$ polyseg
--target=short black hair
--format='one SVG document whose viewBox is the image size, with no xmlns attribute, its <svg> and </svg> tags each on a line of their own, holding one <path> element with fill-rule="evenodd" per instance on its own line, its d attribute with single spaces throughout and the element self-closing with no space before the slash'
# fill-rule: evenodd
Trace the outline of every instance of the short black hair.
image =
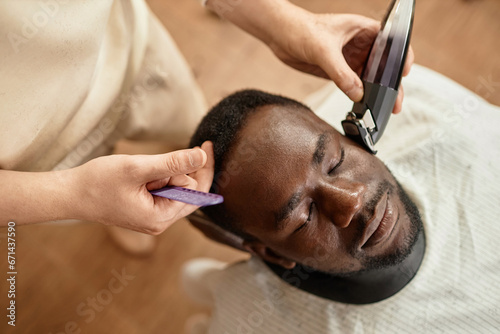
<svg viewBox="0 0 500 334">
<path fill-rule="evenodd" d="M 213 183 L 210 191 L 216 193 L 218 190 L 217 184 L 219 176 L 222 174 L 226 161 L 237 138 L 239 133 L 245 126 L 248 116 L 254 113 L 264 106 L 281 106 L 310 111 L 308 107 L 301 103 L 292 99 L 278 95 L 272 94 L 257 90 L 242 90 L 227 96 L 212 108 L 203 119 L 192 137 L 190 143 L 190 147 L 201 146 L 204 141 L 212 141 L 214 148 L 214 156 L 215 162 Z M 237 224 L 234 218 L 229 213 L 224 203 L 214 206 L 205 207 L 201 209 L 212 221 L 222 228 L 231 232 L 245 239 L 251 239 L 252 237 L 244 232 Z"/>
</svg>

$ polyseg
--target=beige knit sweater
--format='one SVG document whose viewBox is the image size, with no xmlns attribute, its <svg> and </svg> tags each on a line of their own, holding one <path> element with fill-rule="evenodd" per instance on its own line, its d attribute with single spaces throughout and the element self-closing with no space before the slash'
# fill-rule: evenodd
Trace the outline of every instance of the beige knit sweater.
<svg viewBox="0 0 500 334">
<path fill-rule="evenodd" d="M 98 0 L 78 1 L 56 0 L 0 1 L 0 169 L 39 171 L 70 168 L 97 156 L 110 153 L 115 142 L 120 138 L 165 140 L 177 145 L 185 144 L 205 110 L 204 100 L 185 62 L 171 38 L 151 12 L 143 0 Z"/>
</svg>

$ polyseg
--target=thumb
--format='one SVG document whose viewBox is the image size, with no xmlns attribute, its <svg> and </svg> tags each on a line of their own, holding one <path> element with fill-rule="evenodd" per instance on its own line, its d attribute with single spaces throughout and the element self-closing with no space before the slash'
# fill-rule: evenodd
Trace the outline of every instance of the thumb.
<svg viewBox="0 0 500 334">
<path fill-rule="evenodd" d="M 203 167 L 207 160 L 207 156 L 205 152 L 199 148 L 194 148 L 192 149 L 181 150 L 163 154 L 150 156 L 149 155 L 147 161 L 142 162 L 145 166 L 143 170 L 143 177 L 144 181 L 148 182 L 173 176 L 178 175 L 191 173 Z"/>
</svg>

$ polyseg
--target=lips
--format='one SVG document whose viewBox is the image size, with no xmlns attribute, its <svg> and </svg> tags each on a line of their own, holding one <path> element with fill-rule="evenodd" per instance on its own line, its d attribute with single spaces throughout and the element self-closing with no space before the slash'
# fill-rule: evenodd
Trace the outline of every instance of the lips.
<svg viewBox="0 0 500 334">
<path fill-rule="evenodd" d="M 397 208 L 393 204 L 388 193 L 386 193 L 381 199 L 377 205 L 374 215 L 367 224 L 360 243 L 362 248 L 369 248 L 382 242 L 388 238 L 393 230 L 397 220 L 398 215 Z"/>
</svg>

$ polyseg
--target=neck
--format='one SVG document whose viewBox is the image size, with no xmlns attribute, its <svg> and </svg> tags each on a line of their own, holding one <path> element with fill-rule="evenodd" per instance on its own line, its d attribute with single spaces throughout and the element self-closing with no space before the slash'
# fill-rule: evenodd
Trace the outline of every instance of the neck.
<svg viewBox="0 0 500 334">
<path fill-rule="evenodd" d="M 388 298 L 400 291 L 411 281 L 416 274 L 422 261 L 425 251 L 425 236 L 423 228 L 419 234 L 416 242 L 409 256 L 399 264 L 375 270 L 363 272 L 347 277 L 340 277 L 316 271 L 298 264 L 294 269 L 289 270 L 277 265 L 266 262 L 266 265 L 284 281 L 312 294 L 338 302 L 350 304 L 366 304 L 378 302 Z"/>
</svg>

